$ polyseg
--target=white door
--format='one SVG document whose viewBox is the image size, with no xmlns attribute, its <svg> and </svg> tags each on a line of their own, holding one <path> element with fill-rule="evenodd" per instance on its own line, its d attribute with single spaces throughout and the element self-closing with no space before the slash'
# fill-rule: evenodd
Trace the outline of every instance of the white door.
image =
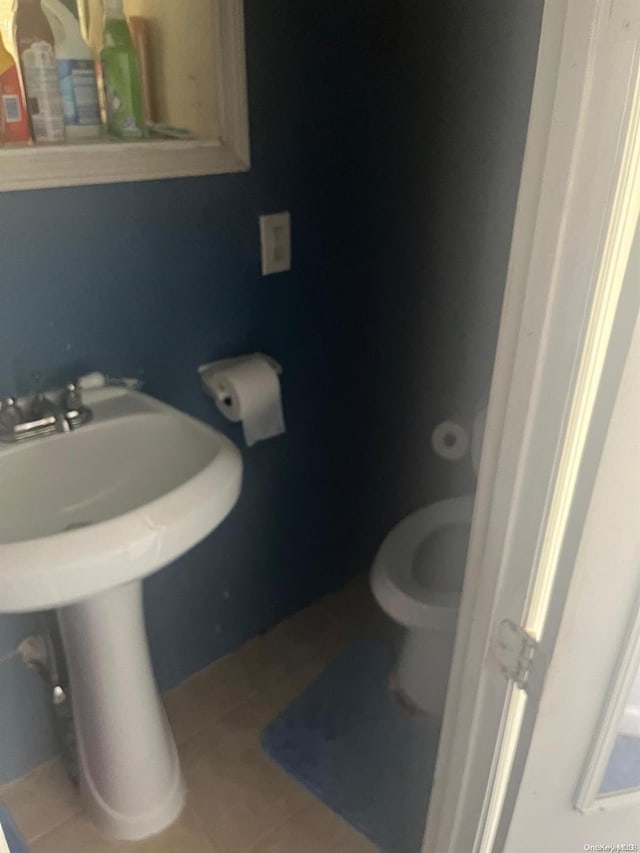
<svg viewBox="0 0 640 853">
<path fill-rule="evenodd" d="M 516 782 L 515 801 L 504 821 L 497 843 L 505 853 L 558 853 L 587 850 L 640 851 L 640 704 L 639 700 L 640 636 L 640 325 L 638 321 L 616 401 L 586 519 L 555 646 L 549 665 L 522 774 Z"/>
<path fill-rule="evenodd" d="M 487 853 L 498 850 L 561 853 L 567 849 L 545 824 L 534 828 L 548 839 L 522 847 L 531 813 L 525 798 L 535 802 L 541 779 L 552 790 L 561 748 L 570 738 L 573 723 L 567 714 L 561 727 L 553 728 L 553 709 L 562 714 L 566 704 L 551 692 L 559 654 L 573 655 L 579 681 L 591 678 L 591 645 L 567 651 L 577 623 L 575 611 L 563 611 L 570 580 L 579 571 L 578 552 L 593 518 L 594 487 L 628 353 L 640 298 L 640 237 L 634 243 L 640 212 L 640 0 L 546 0 L 534 94 L 474 514 L 453 662 L 423 849 L 427 853 Z M 589 789 L 563 788 L 555 808 L 572 814 L 575 802 L 595 820 L 605 801 L 592 793 L 606 753 L 604 734 L 599 741 L 599 759 L 592 762 Z M 540 774 L 534 781 L 528 746 L 546 722 L 554 731 L 540 742 Z M 604 617 L 626 627 L 632 591 L 627 587 L 619 596 L 626 610 L 615 609 Z M 599 663 L 601 679 L 610 678 L 613 658 Z M 532 667 L 523 636 L 536 651 Z M 615 650 L 615 660 L 625 643 L 620 635 Z M 640 529 L 640 495 L 635 496 Z M 601 711 L 604 694 L 595 697 Z M 621 803 L 619 794 L 607 801 Z"/>
</svg>

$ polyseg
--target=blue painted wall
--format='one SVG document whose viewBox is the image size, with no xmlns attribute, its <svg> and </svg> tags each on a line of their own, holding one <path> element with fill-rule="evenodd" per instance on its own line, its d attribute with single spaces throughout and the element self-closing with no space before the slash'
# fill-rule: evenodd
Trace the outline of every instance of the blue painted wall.
<svg viewBox="0 0 640 853">
<path fill-rule="evenodd" d="M 238 429 L 223 424 L 200 389 L 195 367 L 212 358 L 261 349 L 281 361 L 288 436 L 244 451 L 246 476 L 242 496 L 232 514 L 210 538 L 145 584 L 148 629 L 160 687 L 169 687 L 366 566 L 385 526 L 435 491 L 463 488 L 473 481 L 464 466 L 452 473 L 429 460 L 423 449 L 432 424 L 448 414 L 444 391 L 464 384 L 466 358 L 442 361 L 454 330 L 450 316 L 461 318 L 456 334 L 472 334 L 474 307 L 459 313 L 478 253 L 463 261 L 452 257 L 456 227 L 471 240 L 479 218 L 494 215 L 500 234 L 484 251 L 493 257 L 486 308 L 489 341 L 496 326 L 531 85 L 540 4 L 485 0 L 489 24 L 457 2 L 438 20 L 440 4 L 408 0 L 397 2 L 296 3 L 292 0 L 246 0 L 253 167 L 248 175 L 6 194 L 0 197 L 0 394 L 32 391 L 36 373 L 43 388 L 96 368 L 114 375 L 141 375 L 149 392 L 240 437 Z M 45 699 L 35 676 L 18 664 L 12 649 L 33 626 L 33 617 L 0 617 L 0 781 L 19 776 L 54 752 Z M 285 209 L 293 213 L 294 270 L 289 274 L 260 278 L 257 215 Z M 483 99 L 473 114 L 475 144 L 466 145 L 470 108 L 478 94 Z M 462 69 L 483 70 L 485 51 L 489 68 L 470 87 Z M 429 401 L 413 413 L 406 408 L 408 396 Z M 498 135 L 503 153 L 492 159 L 491 135 Z M 446 191 L 447 182 L 460 193 L 455 202 Z"/>
<path fill-rule="evenodd" d="M 376 465 L 362 464 L 362 492 L 378 497 L 362 520 L 362 538 L 372 552 L 376 544 L 367 531 L 385 530 L 421 504 L 474 490 L 476 479 L 468 456 L 456 465 L 436 458 L 429 447 L 432 430 L 442 420 L 452 418 L 470 429 L 475 414 L 487 405 L 534 79 L 543 0 L 454 0 L 439 4 L 409 0 L 389 6 L 402 9 L 398 49 L 393 51 L 379 86 L 382 109 L 376 150 L 376 187 L 378 234 L 375 285 L 359 328 L 359 349 L 367 366 L 368 387 L 360 387 L 369 422 L 360 447 L 363 460 L 376 458 Z"/>
<path fill-rule="evenodd" d="M 225 429 L 239 441 L 240 431 L 221 422 L 213 404 L 200 390 L 196 366 L 213 358 L 255 350 L 269 352 L 284 365 L 283 389 L 288 436 L 245 451 L 245 483 L 239 504 L 224 525 L 183 560 L 146 582 L 148 626 L 154 663 L 161 687 L 166 689 L 343 580 L 354 568 L 347 555 L 349 520 L 357 508 L 344 497 L 348 493 L 344 418 L 333 372 L 345 354 L 360 293 L 359 241 L 367 229 L 357 159 L 360 121 L 351 114 L 364 76 L 371 33 L 340 32 L 342 16 L 319 7 L 302 9 L 288 0 L 247 2 L 247 36 L 250 90 L 253 169 L 245 175 L 7 194 L 0 198 L 1 285 L 0 340 L 0 394 L 31 391 L 38 380 L 43 388 L 96 368 L 114 375 L 141 375 L 149 392 Z M 34 674 L 23 669 L 11 654 L 18 640 L 33 628 L 34 619 L 0 617 L 0 744 L 0 781 L 19 775 L 51 754 L 54 748 L 42 690 Z M 294 272 L 264 279 L 260 277 L 258 214 L 289 208 L 293 217 Z M 337 59 L 329 49 L 338 37 L 354 38 L 355 70 L 351 71 L 345 55 Z M 342 20 L 355 20 L 355 3 Z"/>
</svg>

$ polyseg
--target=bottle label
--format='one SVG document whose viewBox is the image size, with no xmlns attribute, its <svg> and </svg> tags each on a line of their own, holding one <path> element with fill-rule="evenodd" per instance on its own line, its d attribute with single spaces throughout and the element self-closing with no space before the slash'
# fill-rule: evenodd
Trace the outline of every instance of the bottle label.
<svg viewBox="0 0 640 853">
<path fill-rule="evenodd" d="M 64 117 L 57 69 L 53 47 L 45 41 L 32 43 L 21 55 L 28 105 L 35 140 L 42 142 L 64 142 Z"/>
<path fill-rule="evenodd" d="M 28 142 L 30 138 L 29 126 L 20 86 L 16 65 L 12 64 L 0 74 L 0 110 L 2 114 L 2 121 L 0 121 L 0 138 L 5 142 Z"/>
<path fill-rule="evenodd" d="M 102 49 L 102 68 L 109 133 L 119 138 L 130 139 L 142 139 L 145 134 L 139 73 L 135 53 L 115 47 Z"/>
<path fill-rule="evenodd" d="M 94 62 L 90 60 L 74 59 L 59 59 L 57 63 L 64 113 L 65 124 L 69 126 L 99 126 L 101 122 Z"/>
</svg>

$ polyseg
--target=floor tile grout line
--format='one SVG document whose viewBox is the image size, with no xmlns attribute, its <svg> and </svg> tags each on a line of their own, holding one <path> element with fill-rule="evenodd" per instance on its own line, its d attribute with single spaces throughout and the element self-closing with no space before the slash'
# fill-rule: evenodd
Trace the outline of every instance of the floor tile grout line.
<svg viewBox="0 0 640 853">
<path fill-rule="evenodd" d="M 251 853 L 258 845 L 290 820 L 309 806 L 308 802 L 292 810 L 285 815 L 256 839 L 249 847 L 242 851 L 242 853 Z M 249 703 L 261 692 L 261 688 L 257 688 L 249 693 L 244 699 L 229 709 L 212 723 L 212 727 L 221 722 L 226 717 Z M 297 673 L 315 659 L 316 655 L 311 655 L 290 671 L 280 676 L 269 683 L 270 688 L 276 686 Z M 215 847 L 220 847 L 220 853 L 226 853 L 225 849 L 207 827 L 206 834 Z M 208 726 L 204 726 L 197 731 L 193 733 L 181 743 L 183 747 L 188 740 L 207 730 Z M 315 796 L 296 780 L 290 777 L 299 788 L 313 797 Z M 203 822 L 199 812 L 191 807 L 200 822 Z M 263 729 L 259 728 L 256 733 L 259 737 Z"/>
<path fill-rule="evenodd" d="M 40 764 L 32 768 L 23 775 L 4 783 L 0 784 L 0 798 L 6 790 L 16 785 L 25 783 L 27 779 L 43 771 L 47 767 L 61 761 L 61 757 L 59 755 L 48 759 Z"/>
<path fill-rule="evenodd" d="M 186 745 L 186 743 L 209 729 L 218 725 L 228 716 L 249 703 L 252 700 L 260 693 L 260 688 L 251 691 L 240 700 L 226 709 L 219 715 L 212 718 L 205 724 L 193 730 L 190 734 L 185 736 L 178 745 L 178 749 Z M 282 679 L 278 679 L 277 684 Z"/>
<path fill-rule="evenodd" d="M 228 708 L 218 716 L 211 719 L 205 724 L 195 729 L 180 742 L 179 747 L 183 746 L 190 740 L 196 736 L 217 725 L 229 715 L 236 711 L 258 697 L 263 691 L 265 687 L 274 688 L 283 683 L 288 679 L 300 673 L 307 666 L 311 663 L 319 662 L 323 652 L 317 652 L 310 655 L 296 665 L 288 672 L 280 675 L 272 681 L 262 687 L 256 688 L 250 691 L 240 700 Z M 327 661 L 327 666 L 330 665 L 335 656 L 332 654 L 331 660 Z"/>
<path fill-rule="evenodd" d="M 259 640 L 263 640 L 280 629 L 280 630 L 290 621 L 300 616 L 304 609 L 291 615 L 285 619 L 271 627 L 266 632 L 258 634 L 250 638 L 237 649 L 222 656 L 211 662 L 189 676 L 181 683 L 162 694 L 163 699 L 164 698 L 181 689 L 187 685 L 191 681 L 202 675 L 207 669 L 215 667 L 225 661 L 228 661 L 243 650 L 251 643 Z M 340 623 L 338 616 L 332 613 L 322 633 L 332 628 L 339 627 Z"/>
<path fill-rule="evenodd" d="M 78 802 L 73 808 L 71 812 L 64 818 L 60 819 L 51 826 L 36 835 L 26 839 L 28 844 L 31 844 L 38 841 L 48 834 L 59 828 L 74 818 L 83 813 L 84 810 L 81 802 Z"/>
<path fill-rule="evenodd" d="M 259 691 L 253 691 L 253 692 L 231 707 L 224 711 L 224 713 L 198 728 L 193 731 L 178 743 L 177 742 L 178 751 L 185 747 L 190 741 L 219 725 L 226 717 L 242 708 L 255 698 Z"/>
<path fill-rule="evenodd" d="M 310 807 L 311 803 L 307 802 L 293 809 L 263 833 L 248 847 L 238 853 L 251 853 L 263 842 L 302 812 Z M 314 662 L 320 655 L 315 655 L 308 658 L 291 672 L 277 679 L 271 686 L 281 682 L 302 669 L 310 662 Z M 317 796 L 293 777 L 287 774 L 294 783 L 314 800 L 322 802 Z M 256 689 L 252 694 L 226 713 L 221 719 L 249 702 L 251 697 L 260 691 Z M 221 846 L 207 829 L 207 836 L 215 846 Z M 265 753 L 267 759 L 273 763 L 275 768 L 279 766 Z M 264 729 L 259 729 L 257 733 L 259 736 Z M 219 853 L 226 853 L 223 847 Z M 202 820 L 196 810 L 195 814 Z M 294 696 L 291 701 L 296 701 Z"/>
<path fill-rule="evenodd" d="M 194 679 L 198 678 L 210 668 L 214 668 L 219 664 L 232 658 L 241 652 L 251 643 L 261 639 L 266 639 L 269 635 L 274 633 L 286 625 L 289 620 L 299 616 L 301 611 L 299 611 L 271 628 L 263 634 L 259 634 L 249 639 L 241 646 L 237 649 L 213 661 L 189 676 L 185 681 L 169 690 L 163 694 L 163 699 L 184 688 Z M 341 626 L 341 622 L 335 614 L 333 613 L 328 622 L 321 631 L 322 636 L 329 633 L 336 628 Z M 285 676 L 281 676 L 281 678 L 291 674 L 287 673 Z"/>
<path fill-rule="evenodd" d="M 36 836 L 27 838 L 27 842 L 29 845 L 41 841 L 51 834 L 67 824 L 79 815 L 82 814 L 82 808 L 80 808 L 72 814 L 67 816 L 67 817 Z"/>
<path fill-rule="evenodd" d="M 49 758 L 41 764 L 38 764 L 22 776 L 20 776 L 16 779 L 12 779 L 8 782 L 4 782 L 0 787 L 0 799 L 4 796 L 6 797 L 6 792 L 15 786 L 25 784 L 28 778 L 44 771 L 44 769 L 54 764 L 62 763 L 62 758 L 59 754 L 51 758 Z"/>
<path fill-rule="evenodd" d="M 227 848 L 213 838 L 206 823 L 193 806 L 189 804 L 187 795 L 187 801 L 181 813 L 181 818 L 188 812 L 194 817 L 195 817 L 199 832 L 210 844 L 212 853 L 228 853 Z"/>
<path fill-rule="evenodd" d="M 295 808 L 270 828 L 261 835 L 248 847 L 238 853 L 252 853 L 262 842 L 266 840 L 294 818 L 310 806 L 310 803 L 306 803 L 296 808 Z M 316 796 L 303 786 L 299 786 L 313 797 Z"/>
</svg>

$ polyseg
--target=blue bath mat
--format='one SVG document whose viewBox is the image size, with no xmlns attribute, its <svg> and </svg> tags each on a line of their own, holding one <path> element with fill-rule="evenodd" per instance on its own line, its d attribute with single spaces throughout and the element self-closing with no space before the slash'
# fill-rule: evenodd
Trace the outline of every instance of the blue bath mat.
<svg viewBox="0 0 640 853">
<path fill-rule="evenodd" d="M 359 642 L 351 647 L 339 658 L 263 732 L 263 745 L 269 756 L 330 807 L 364 834 L 385 853 L 420 853 L 426 815 L 426 809 L 435 762 L 439 733 L 439 721 L 427 716 L 412 716 L 402 709 L 388 692 L 387 685 L 393 662 L 392 653 L 385 644 L 374 642 Z"/>
<path fill-rule="evenodd" d="M 5 807 L 0 804 L 0 823 L 9 848 L 10 853 L 29 853 L 29 849 L 26 843 L 22 837 L 11 815 Z"/>
</svg>

